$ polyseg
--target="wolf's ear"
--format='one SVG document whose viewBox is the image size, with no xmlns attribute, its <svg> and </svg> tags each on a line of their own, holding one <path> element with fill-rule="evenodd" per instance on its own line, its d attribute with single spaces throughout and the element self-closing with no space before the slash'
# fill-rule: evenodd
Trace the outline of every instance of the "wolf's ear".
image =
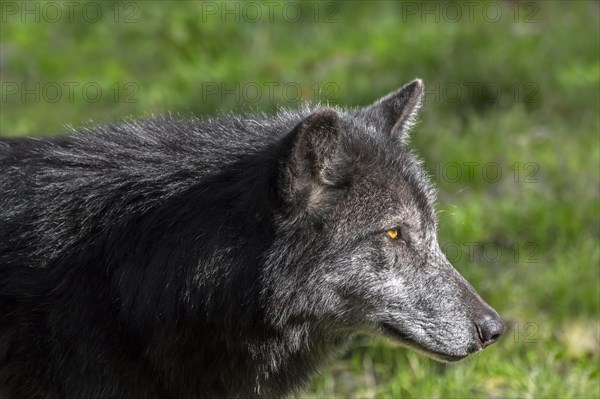
<svg viewBox="0 0 600 399">
<path fill-rule="evenodd" d="M 340 115 L 334 109 L 324 108 L 312 114 L 299 123 L 289 136 L 288 149 L 280 187 L 283 198 L 300 205 L 319 220 L 339 198 L 342 191 L 337 189 L 347 187 L 350 182 L 353 171 L 352 165 L 348 160 L 341 144 L 342 126 Z"/>
<path fill-rule="evenodd" d="M 400 89 L 391 93 L 359 111 L 362 116 L 366 116 L 383 133 L 389 134 L 392 136 L 399 136 L 404 140 L 415 121 L 416 116 L 421 104 L 424 88 L 423 82 L 417 78 Z"/>
<path fill-rule="evenodd" d="M 327 184 L 326 169 L 333 160 L 339 146 L 339 140 L 341 132 L 341 127 L 339 115 L 333 109 L 325 108 L 314 113 L 302 121 L 295 129 L 293 136 L 293 141 L 290 160 L 293 173 L 296 177 L 308 178 L 314 182 Z"/>
</svg>

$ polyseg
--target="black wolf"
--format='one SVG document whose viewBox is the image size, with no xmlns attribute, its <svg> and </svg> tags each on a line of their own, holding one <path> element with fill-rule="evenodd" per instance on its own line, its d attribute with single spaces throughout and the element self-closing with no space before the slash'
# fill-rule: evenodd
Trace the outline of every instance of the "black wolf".
<svg viewBox="0 0 600 399">
<path fill-rule="evenodd" d="M 380 334 L 444 361 L 456 361 L 495 342 L 505 329 L 499 316 L 450 265 L 437 245 L 433 187 L 406 141 L 423 93 L 422 81 L 416 80 L 365 108 L 353 109 L 310 107 L 269 116 L 226 117 L 204 120 L 164 117 L 87 129 L 52 139 L 1 139 L 0 144 L 0 395 L 4 399 L 37 398 L 272 398 L 293 394 L 358 334 Z"/>
</svg>

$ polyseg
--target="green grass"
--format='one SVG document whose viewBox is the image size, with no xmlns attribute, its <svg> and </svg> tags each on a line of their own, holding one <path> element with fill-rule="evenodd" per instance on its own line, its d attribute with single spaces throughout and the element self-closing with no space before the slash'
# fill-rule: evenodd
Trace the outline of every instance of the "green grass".
<svg viewBox="0 0 600 399">
<path fill-rule="evenodd" d="M 273 110 L 277 104 L 293 105 L 302 100 L 319 100 L 350 105 L 363 105 L 417 76 L 424 78 L 429 94 L 411 141 L 439 186 L 440 240 L 457 267 L 502 315 L 511 327 L 500 343 L 458 364 L 443 365 L 381 339 L 363 338 L 316 380 L 304 397 L 536 397 L 600 397 L 600 269 L 600 142 L 599 101 L 600 87 L 599 6 L 597 2 L 567 1 L 488 3 L 501 8 L 503 17 L 493 22 L 482 15 L 483 2 L 475 9 L 473 22 L 469 22 L 465 3 L 429 3 L 433 13 L 420 17 L 409 14 L 407 6 L 425 7 L 419 3 L 386 1 L 373 4 L 354 2 L 301 3 L 304 17 L 293 23 L 276 12 L 272 22 L 265 16 L 254 22 L 242 16 L 239 23 L 208 15 L 202 3 L 191 1 L 179 3 L 137 2 L 132 10 L 108 2 L 103 5 L 105 18 L 89 23 L 77 12 L 73 21 L 21 21 L 21 15 L 3 15 L 0 44 L 2 93 L 0 135 L 42 135 L 59 133 L 65 124 L 80 125 L 91 119 L 97 122 L 167 111 L 209 114 L 231 110 Z M 41 93 L 22 98 L 7 91 L 25 82 L 28 88 L 70 82 L 99 84 L 104 96 L 97 102 L 86 101 L 78 89 L 71 101 L 65 93 L 53 103 Z M 206 90 L 222 83 L 227 90 L 261 88 L 263 94 L 212 94 Z M 464 12 L 460 23 L 451 23 L 443 9 L 455 4 Z M 137 23 L 123 23 L 124 13 L 134 10 Z M 114 23 L 114 7 L 122 12 Z M 268 96 L 268 86 L 278 85 Z"/>
</svg>

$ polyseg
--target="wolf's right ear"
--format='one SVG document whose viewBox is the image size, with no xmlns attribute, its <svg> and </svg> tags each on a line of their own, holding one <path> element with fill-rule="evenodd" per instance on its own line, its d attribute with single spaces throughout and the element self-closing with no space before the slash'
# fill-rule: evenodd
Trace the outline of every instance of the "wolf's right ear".
<svg viewBox="0 0 600 399">
<path fill-rule="evenodd" d="M 348 183 L 349 175 L 351 168 L 345 166 L 341 143 L 342 127 L 340 116 L 334 109 L 324 108 L 312 114 L 300 122 L 288 137 L 287 154 L 285 158 L 279 187 L 284 198 L 300 204 L 312 213 L 317 214 L 326 210 L 328 206 L 328 199 L 335 196 L 336 189 L 344 186 Z"/>
<path fill-rule="evenodd" d="M 398 136 L 404 140 L 413 125 L 423 97 L 424 87 L 422 80 L 416 79 L 397 90 L 378 100 L 369 106 L 363 108 L 358 111 L 361 116 L 365 117 L 379 129 L 383 133 L 393 136 Z"/>
<path fill-rule="evenodd" d="M 295 129 L 293 133 L 293 140 L 289 162 L 294 175 L 297 177 L 302 177 L 310 179 L 317 183 L 327 183 L 325 173 L 334 156 L 338 149 L 341 132 L 340 118 L 335 110 L 328 108 L 324 108 L 312 114 L 302 121 Z"/>
</svg>

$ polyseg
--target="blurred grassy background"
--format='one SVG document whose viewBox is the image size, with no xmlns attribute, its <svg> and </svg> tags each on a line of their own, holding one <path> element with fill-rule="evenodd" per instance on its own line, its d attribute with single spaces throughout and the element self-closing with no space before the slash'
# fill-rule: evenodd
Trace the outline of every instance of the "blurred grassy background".
<svg viewBox="0 0 600 399">
<path fill-rule="evenodd" d="M 305 397 L 599 397 L 600 229 L 600 93 L 599 2 L 574 1 L 516 2 L 437 2 L 391 1 L 369 2 L 177 2 L 1 2 L 0 72 L 1 92 L 0 136 L 59 134 L 65 124 L 99 123 L 129 116 L 140 117 L 168 111 L 206 115 L 232 110 L 273 111 L 277 105 L 295 106 L 298 102 L 319 100 L 355 106 L 364 105 L 416 77 L 424 78 L 427 89 L 426 102 L 412 140 L 439 186 L 440 238 L 449 258 L 506 320 L 510 328 L 500 343 L 458 365 L 442 365 L 380 339 L 365 338 L 356 342 L 351 351 L 317 379 Z"/>
</svg>

